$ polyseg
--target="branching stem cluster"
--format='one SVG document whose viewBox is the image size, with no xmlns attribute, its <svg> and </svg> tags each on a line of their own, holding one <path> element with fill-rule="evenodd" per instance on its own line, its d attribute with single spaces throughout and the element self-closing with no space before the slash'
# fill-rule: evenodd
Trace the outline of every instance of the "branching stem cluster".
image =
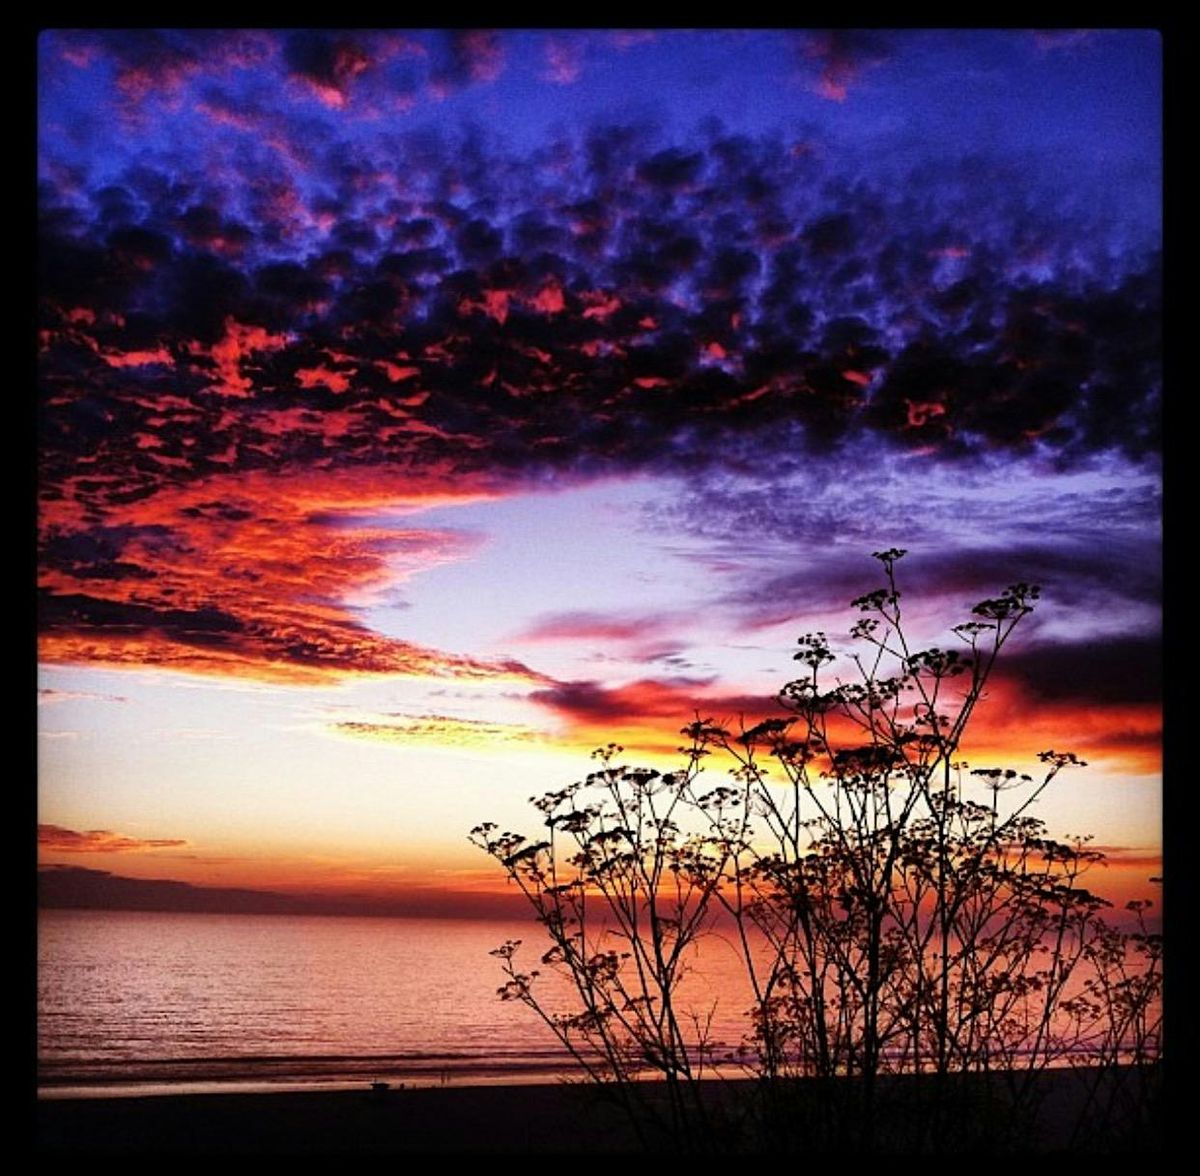
<svg viewBox="0 0 1200 1176">
<path fill-rule="evenodd" d="M 538 995 L 539 970 L 519 970 L 514 940 L 496 950 L 507 978 L 500 995 L 532 1008 L 592 1080 L 609 1088 L 636 1117 L 699 1147 L 711 1141 L 713 1104 L 699 1083 L 736 1063 L 760 1080 L 768 1122 L 797 1078 L 813 1079 L 826 1094 L 823 1128 L 871 1147 L 881 1078 L 924 1073 L 918 1147 L 943 1139 L 957 1083 L 963 1075 L 994 1075 L 1007 1089 L 1010 1117 L 1029 1113 L 1047 1067 L 1086 1064 L 1090 1075 L 1156 1065 L 1161 1053 L 1161 937 L 1146 928 L 1143 902 L 1130 904 L 1138 929 L 1121 932 L 1105 918 L 1106 902 L 1083 887 L 1084 874 L 1103 859 L 1084 839 L 1054 840 L 1030 810 L 1063 771 L 1085 765 L 1071 752 L 1043 751 L 1039 775 L 965 764 L 959 749 L 1001 653 L 1038 598 L 1038 588 L 1022 582 L 975 606 L 969 619 L 952 630 L 959 647 L 913 649 L 906 633 L 895 569 L 903 551 L 880 552 L 884 586 L 857 599 L 847 680 L 827 677 L 836 658 L 823 632 L 801 636 L 796 657 L 803 671 L 778 694 L 783 713 L 747 727 L 700 717 L 683 729 L 680 768 L 668 773 L 623 765 L 616 743 L 594 753 L 598 767 L 584 780 L 534 800 L 547 830 L 537 841 L 483 823 L 470 834 L 525 894 L 551 941 L 540 963 L 565 978 L 577 1003 L 570 1012 L 556 1012 Z M 710 1038 L 714 1012 L 681 1007 L 680 985 L 700 939 L 718 928 L 736 943 L 750 1003 L 745 1039 L 724 1051 Z M 1096 1080 L 1088 1105 L 1109 1114 L 1117 1083 Z M 711 785 L 706 769 L 714 756 L 730 765 L 721 784 Z M 648 1074 L 666 1079 L 651 1100 L 636 1079 Z"/>
</svg>

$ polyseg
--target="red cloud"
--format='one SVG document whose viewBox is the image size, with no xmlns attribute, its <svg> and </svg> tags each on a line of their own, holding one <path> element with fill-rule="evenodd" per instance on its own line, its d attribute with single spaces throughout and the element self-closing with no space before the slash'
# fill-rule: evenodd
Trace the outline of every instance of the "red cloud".
<svg viewBox="0 0 1200 1176">
<path fill-rule="evenodd" d="M 736 730 L 743 716 L 750 725 L 767 714 L 779 715 L 779 708 L 762 696 L 712 694 L 706 681 L 644 679 L 611 689 L 590 681 L 562 682 L 530 694 L 528 699 L 553 711 L 569 725 L 565 741 L 598 745 L 614 741 L 623 743 L 634 752 L 671 755 L 684 741 L 679 730 L 700 716 Z"/>
<path fill-rule="evenodd" d="M 148 665 L 193 672 L 244 675 L 272 681 L 309 682 L 363 673 L 512 679 L 540 683 L 546 680 L 515 661 L 496 662 L 434 650 L 372 632 L 356 619 L 351 609 L 399 578 L 462 556 L 469 543 L 456 533 L 395 525 L 371 516 L 485 497 L 482 490 L 446 493 L 432 471 L 410 481 L 394 469 L 278 473 L 252 472 L 205 479 L 108 506 L 103 529 L 87 529 L 75 503 L 59 500 L 43 511 L 43 538 L 54 557 L 44 560 L 40 656 L 46 662 Z"/>
<path fill-rule="evenodd" d="M 556 282 L 552 280 L 539 290 L 537 294 L 528 300 L 529 304 L 537 310 L 545 314 L 554 314 L 562 312 L 565 308 L 565 304 L 562 287 Z"/>
<path fill-rule="evenodd" d="M 125 352 L 114 351 L 110 352 L 101 352 L 101 358 L 110 366 L 119 368 L 124 367 L 158 364 L 174 366 L 174 359 L 165 347 L 160 346 L 154 350 L 145 350 Z"/>
<path fill-rule="evenodd" d="M 458 42 L 459 50 L 466 62 L 472 80 L 479 82 L 493 82 L 501 75 L 505 66 L 505 52 L 498 33 L 493 30 L 476 29 L 464 32 Z"/>
<path fill-rule="evenodd" d="M 213 390 L 225 397 L 247 398 L 253 395 L 253 381 L 242 374 L 241 364 L 258 352 L 278 350 L 288 345 L 288 337 L 284 334 L 271 334 L 262 327 L 241 324 L 229 316 L 225 321 L 225 336 L 209 349 L 194 343 L 188 348 L 194 354 L 209 354 L 216 367 L 221 380 L 213 386 Z"/>
<path fill-rule="evenodd" d="M 890 49 L 879 33 L 859 30 L 836 29 L 808 34 L 803 49 L 804 57 L 820 66 L 820 73 L 813 87 L 818 94 L 831 101 L 842 102 L 847 98 L 850 88 L 866 72 L 884 63 L 891 55 Z"/>
<path fill-rule="evenodd" d="M 317 367 L 309 369 L 298 369 L 295 376 L 302 387 L 307 389 L 322 385 L 335 394 L 345 393 L 350 387 L 350 381 L 347 374 L 326 367 Z"/>
<path fill-rule="evenodd" d="M 306 86 L 316 99 L 331 109 L 343 109 L 350 102 L 350 90 L 354 81 L 372 66 L 372 56 L 365 43 L 342 36 L 335 37 L 321 31 L 295 32 L 285 42 L 284 55 L 293 76 Z"/>
<path fill-rule="evenodd" d="M 610 641 L 639 641 L 662 632 L 666 626 L 666 618 L 658 616 L 629 617 L 624 618 L 607 614 L 583 611 L 574 611 L 547 616 L 522 632 L 516 640 L 527 642 L 593 640 Z"/>
<path fill-rule="evenodd" d="M 572 84 L 578 80 L 582 71 L 582 46 L 578 40 L 569 40 L 563 37 L 552 37 L 546 43 L 545 49 L 546 59 L 546 68 L 544 76 L 547 80 L 563 85 Z"/>
</svg>

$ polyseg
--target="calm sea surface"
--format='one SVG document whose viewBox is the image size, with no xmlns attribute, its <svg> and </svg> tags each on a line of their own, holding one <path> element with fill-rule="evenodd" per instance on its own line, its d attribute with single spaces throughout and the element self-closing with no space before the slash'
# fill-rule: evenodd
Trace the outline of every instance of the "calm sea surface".
<svg viewBox="0 0 1200 1176">
<path fill-rule="evenodd" d="M 276 1085 L 336 1086 L 380 1079 L 414 1083 L 538 1079 L 570 1072 L 570 1061 L 530 1010 L 496 996 L 504 977 L 489 951 L 508 938 L 524 939 L 524 968 L 537 968 L 544 933 L 535 924 L 444 920 L 183 914 L 45 910 L 39 915 L 38 1022 L 39 1087 L 44 1095 Z M 741 996 L 731 949 L 715 940 L 704 951 L 704 970 L 689 979 L 690 999 L 698 1010 L 715 1009 L 713 1037 L 737 1045 L 748 1000 Z"/>
</svg>

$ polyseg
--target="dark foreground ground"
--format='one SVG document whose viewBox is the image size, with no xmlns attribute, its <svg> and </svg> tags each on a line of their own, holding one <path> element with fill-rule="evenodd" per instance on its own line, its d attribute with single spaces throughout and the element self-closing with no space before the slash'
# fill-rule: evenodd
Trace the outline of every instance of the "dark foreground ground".
<svg viewBox="0 0 1200 1176">
<path fill-rule="evenodd" d="M 449 1153 L 581 1154 L 692 1151 L 704 1143 L 693 1129 L 682 1135 L 650 1131 L 640 1139 L 621 1109 L 601 1099 L 593 1088 L 573 1085 L 517 1085 L 372 1091 L 296 1092 L 41 1100 L 36 1105 L 37 1147 L 45 1155 L 146 1154 L 426 1154 Z M 880 1108 L 869 1131 L 860 1123 L 814 1109 L 823 1105 L 813 1084 L 797 1084 L 767 1128 L 760 1113 L 749 1128 L 743 1111 L 756 1089 L 748 1082 L 706 1084 L 706 1097 L 719 1128 L 713 1138 L 721 1148 L 749 1153 L 783 1151 L 953 1151 L 962 1153 L 1104 1151 L 1152 1153 L 1162 1149 L 1161 1075 L 1146 1088 L 1143 1075 L 1126 1075 L 1096 1083 L 1076 1072 L 1049 1072 L 1038 1077 L 1035 1115 L 1012 1116 L 1007 1094 L 977 1082 L 958 1091 L 938 1123 L 929 1109 L 930 1079 L 898 1079 L 880 1091 Z M 652 1104 L 663 1095 L 662 1083 L 644 1085 Z"/>
</svg>

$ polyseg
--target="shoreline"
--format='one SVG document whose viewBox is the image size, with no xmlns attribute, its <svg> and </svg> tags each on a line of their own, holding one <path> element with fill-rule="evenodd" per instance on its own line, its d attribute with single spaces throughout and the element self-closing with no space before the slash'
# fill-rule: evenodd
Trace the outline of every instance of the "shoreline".
<svg viewBox="0 0 1200 1176">
<path fill-rule="evenodd" d="M 255 1096 L 259 1095 L 358 1092 L 370 1087 L 371 1080 L 358 1075 L 326 1078 L 319 1077 L 206 1079 L 103 1081 L 69 1081 L 37 1084 L 36 1101 L 111 1100 L 201 1095 Z M 377 1078 L 387 1083 L 390 1092 L 425 1090 L 465 1090 L 501 1086 L 522 1087 L 566 1085 L 577 1081 L 577 1073 L 564 1067 L 561 1071 L 543 1070 L 525 1072 L 481 1073 L 460 1072 L 446 1079 L 428 1072 L 402 1075 L 382 1071 Z"/>
<path fill-rule="evenodd" d="M 110 1063 L 105 1072 L 88 1074 L 85 1067 L 56 1067 L 61 1072 L 38 1073 L 35 1092 L 37 1100 L 108 1099 L 197 1095 L 246 1095 L 288 1093 L 327 1093 L 364 1090 L 374 1082 L 383 1082 L 393 1091 L 427 1089 L 464 1089 L 501 1086 L 550 1086 L 580 1083 L 581 1070 L 564 1050 L 556 1058 L 525 1062 L 503 1061 L 466 1065 L 461 1057 L 418 1061 L 391 1055 L 372 1057 L 297 1057 L 282 1055 L 269 1057 L 210 1059 L 182 1058 L 129 1062 L 120 1075 Z M 732 1060 L 708 1062 L 703 1083 L 715 1085 L 754 1081 L 744 1064 Z M 1056 1058 L 1045 1065 L 1045 1072 L 1089 1072 L 1094 1069 L 1085 1054 Z M 881 1076 L 883 1083 L 918 1077 L 905 1071 Z M 636 1077 L 635 1081 L 654 1083 L 662 1076 L 649 1070 Z"/>
<path fill-rule="evenodd" d="M 166 1092 L 93 1097 L 39 1097 L 35 1104 L 36 1146 L 41 1154 L 61 1156 L 159 1154 L 636 1154 L 679 1151 L 671 1139 L 640 1140 L 624 1113 L 590 1084 L 576 1082 L 497 1083 L 344 1089 L 273 1090 L 209 1093 Z M 1040 1154 L 1067 1151 L 1124 1151 L 1154 1154 L 1163 1148 L 1162 1104 L 1156 1094 L 1138 1121 L 1102 1140 L 1103 1117 L 1093 1112 L 1091 1126 L 1081 1135 L 1075 1129 L 1087 1107 L 1088 1080 L 1100 1077 L 1104 1105 L 1118 1105 L 1110 1096 L 1131 1078 L 1145 1079 L 1127 1067 L 1117 1074 L 1075 1070 L 1049 1071 L 1035 1076 L 1038 1119 L 996 1150 Z M 908 1131 L 932 1090 L 928 1076 L 881 1079 L 878 1123 Z M 956 1093 L 955 1123 L 985 1130 L 1004 1113 L 1003 1081 L 997 1076 L 973 1076 Z M 816 1080 L 802 1080 L 789 1090 L 788 1134 L 797 1150 L 817 1151 L 799 1120 L 815 1105 Z M 704 1102 L 716 1112 L 745 1107 L 756 1091 L 753 1081 L 712 1079 L 701 1084 Z M 639 1092 L 653 1101 L 664 1097 L 665 1084 L 647 1082 Z M 732 1149 L 751 1154 L 773 1150 L 742 1141 Z M 1153 1075 L 1154 1091 L 1161 1091 L 1161 1074 Z"/>
</svg>

